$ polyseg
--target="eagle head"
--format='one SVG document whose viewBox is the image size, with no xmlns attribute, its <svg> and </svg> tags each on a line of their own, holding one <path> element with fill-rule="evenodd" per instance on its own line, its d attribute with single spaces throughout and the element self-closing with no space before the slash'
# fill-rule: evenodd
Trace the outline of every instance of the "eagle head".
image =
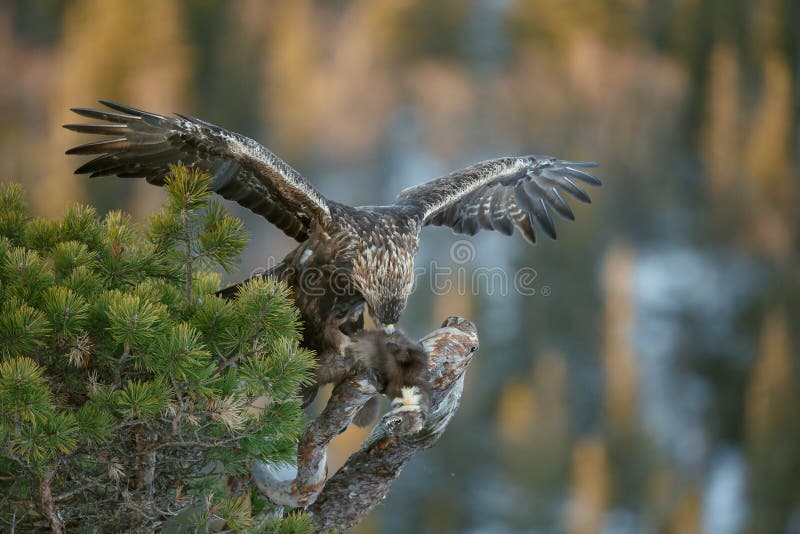
<svg viewBox="0 0 800 534">
<path fill-rule="evenodd" d="M 405 308 L 406 300 L 399 298 L 390 298 L 386 300 L 380 300 L 373 304 L 369 304 L 372 315 L 387 334 L 393 333 L 395 325 L 399 320 L 401 315 Z"/>
<path fill-rule="evenodd" d="M 395 246 L 390 246 L 383 248 L 373 248 L 354 262 L 353 271 L 353 281 L 356 288 L 361 294 L 366 302 L 373 319 L 388 333 L 393 332 L 394 328 L 404 310 L 413 285 L 413 253 Z"/>
<path fill-rule="evenodd" d="M 355 287 L 363 297 L 373 318 L 387 333 L 391 333 L 404 310 L 414 282 L 414 258 L 418 249 L 418 237 L 419 229 L 413 220 L 395 212 L 385 213 L 377 209 L 369 211 L 369 216 L 360 221 L 356 232 L 358 236 L 352 249 L 352 279 Z"/>
<path fill-rule="evenodd" d="M 385 285 L 377 284 L 359 288 L 367 304 L 370 314 L 378 326 L 382 328 L 388 334 L 393 333 L 395 325 L 397 324 L 406 306 L 406 302 L 410 291 L 405 287 L 397 287 L 392 291 L 393 284 L 389 283 Z M 400 282 L 395 279 L 394 282 Z"/>
</svg>

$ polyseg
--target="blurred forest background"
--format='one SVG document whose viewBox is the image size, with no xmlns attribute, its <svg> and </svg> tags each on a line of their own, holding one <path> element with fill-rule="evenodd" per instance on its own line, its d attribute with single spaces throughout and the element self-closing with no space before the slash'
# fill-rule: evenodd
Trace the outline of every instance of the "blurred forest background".
<svg viewBox="0 0 800 534">
<path fill-rule="evenodd" d="M 419 337 L 452 313 L 467 316 L 478 324 L 482 345 L 468 373 L 462 408 L 438 446 L 413 460 L 385 501 L 355 532 L 505 533 L 520 532 L 800 532 L 800 288 L 798 214 L 800 163 L 800 3 L 795 0 L 365 0 L 209 1 L 6 0 L 0 4 L 0 178 L 24 183 L 36 212 L 58 216 L 70 201 L 92 202 L 102 210 L 125 208 L 144 221 L 164 197 L 158 187 L 112 178 L 91 181 L 71 174 L 80 161 L 62 154 L 80 139 L 59 127 L 73 119 L 67 109 L 107 98 L 160 113 L 185 112 L 258 139 L 303 173 L 329 198 L 353 204 L 388 203 L 401 188 L 493 156 L 534 153 L 597 161 L 604 184 L 591 207 L 577 206 L 577 222 L 558 224 L 559 239 L 528 247 L 520 236 L 478 235 L 474 260 L 458 265 L 447 254 L 456 238 L 444 229 L 427 229 L 416 265 L 537 270 L 535 296 L 480 290 L 434 294 L 423 276 L 400 326 Z M 292 249 L 293 243 L 264 221 L 239 209 L 254 237 L 234 281 Z M 332 470 L 365 435 L 353 429 L 341 436 Z"/>
</svg>

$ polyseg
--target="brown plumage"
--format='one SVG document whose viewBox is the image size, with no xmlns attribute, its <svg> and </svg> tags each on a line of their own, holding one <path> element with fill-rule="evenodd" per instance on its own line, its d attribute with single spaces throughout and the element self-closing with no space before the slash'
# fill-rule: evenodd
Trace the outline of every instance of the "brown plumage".
<svg viewBox="0 0 800 534">
<path fill-rule="evenodd" d="M 300 243 L 272 273 L 292 286 L 305 326 L 305 345 L 318 352 L 320 382 L 337 375 L 336 369 L 352 334 L 363 327 L 363 310 L 368 307 L 376 321 L 390 332 L 403 311 L 413 283 L 413 261 L 418 249 L 420 232 L 425 225 L 448 226 L 458 233 L 472 235 L 483 229 L 511 235 L 515 228 L 532 244 L 536 238 L 536 226 L 554 239 L 556 235 L 551 210 L 568 219 L 575 218 L 562 193 L 588 203 L 590 198 L 578 182 L 600 186 L 599 180 L 581 169 L 596 166 L 591 163 L 574 163 L 543 156 L 506 157 L 483 162 L 400 192 L 393 205 L 350 207 L 325 198 L 295 170 L 257 142 L 201 120 L 183 115 L 172 118 L 101 100 L 112 111 L 81 108 L 72 109 L 75 113 L 102 122 L 64 125 L 68 129 L 83 133 L 109 136 L 113 139 L 93 142 L 70 149 L 67 154 L 96 155 L 75 172 L 98 176 L 140 177 L 161 186 L 170 164 L 197 165 L 212 174 L 212 190 L 258 213 Z"/>
</svg>

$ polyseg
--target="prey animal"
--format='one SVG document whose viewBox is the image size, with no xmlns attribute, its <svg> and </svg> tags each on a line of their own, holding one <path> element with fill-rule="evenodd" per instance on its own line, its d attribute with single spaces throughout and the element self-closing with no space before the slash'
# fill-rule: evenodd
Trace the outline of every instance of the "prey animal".
<svg viewBox="0 0 800 534">
<path fill-rule="evenodd" d="M 64 125 L 71 130 L 86 134 L 98 134 L 109 138 L 76 146 L 66 153 L 96 156 L 75 171 L 93 177 L 112 175 L 124 178 L 143 178 L 154 185 L 163 185 L 171 164 L 198 166 L 212 175 L 211 188 L 223 197 L 236 202 L 265 218 L 299 244 L 271 273 L 285 281 L 293 290 L 304 326 L 304 345 L 318 353 L 318 384 L 340 375 L 328 368 L 339 366 L 353 335 L 363 329 L 363 313 L 367 308 L 378 325 L 390 334 L 405 308 L 413 283 L 413 268 L 422 229 L 427 226 L 446 226 L 460 234 L 474 235 L 481 230 L 493 230 L 509 236 L 516 230 L 530 243 L 535 243 L 539 230 L 554 239 L 556 235 L 552 212 L 571 220 L 575 218 L 564 194 L 588 204 L 591 199 L 582 185 L 599 186 L 601 181 L 585 170 L 595 163 L 563 161 L 549 156 L 516 156 L 487 160 L 401 191 L 390 205 L 353 207 L 325 198 L 299 173 L 258 142 L 199 119 L 179 114 L 169 117 L 102 100 L 105 109 L 72 108 L 75 113 L 98 122 Z"/>
<path fill-rule="evenodd" d="M 421 344 L 412 340 L 398 329 L 390 335 L 381 330 L 362 330 L 352 336 L 350 345 L 346 351 L 346 356 L 353 359 L 354 367 L 364 369 L 373 374 L 379 390 L 392 400 L 392 413 L 405 415 L 399 422 L 410 427 L 398 429 L 404 434 L 420 428 L 430 405 L 431 395 L 431 387 L 428 375 L 428 356 Z M 353 421 L 360 426 L 366 426 L 376 419 L 379 411 L 379 400 L 377 396 L 370 399 L 358 413 Z M 339 382 L 343 377 L 331 377 L 331 382 Z"/>
</svg>

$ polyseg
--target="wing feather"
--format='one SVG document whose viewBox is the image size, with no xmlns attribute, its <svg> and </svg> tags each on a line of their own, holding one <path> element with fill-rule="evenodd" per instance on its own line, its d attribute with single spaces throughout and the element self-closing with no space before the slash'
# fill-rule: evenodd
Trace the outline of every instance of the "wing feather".
<svg viewBox="0 0 800 534">
<path fill-rule="evenodd" d="M 125 132 L 128 129 L 126 124 L 82 124 L 70 124 L 63 126 L 67 129 L 81 133 L 105 135 L 118 135 Z"/>
<path fill-rule="evenodd" d="M 63 126 L 77 133 L 109 136 L 113 138 L 83 144 L 67 150 L 67 154 L 97 156 L 75 170 L 77 174 L 88 174 L 92 177 L 114 175 L 125 178 L 143 178 L 156 185 L 162 185 L 171 165 L 179 163 L 198 166 L 212 174 L 212 189 L 225 198 L 236 202 L 262 216 L 299 241 L 306 239 L 314 222 L 324 224 L 330 217 L 329 202 L 296 171 L 263 146 L 248 138 L 196 118 L 180 115 L 175 119 L 112 102 L 100 100 L 111 111 L 83 108 L 72 108 L 77 115 L 105 122 L 70 124 Z"/>
<path fill-rule="evenodd" d="M 562 195 L 562 191 L 582 202 L 591 203 L 590 195 L 575 181 L 580 181 L 591 186 L 601 186 L 600 179 L 581 169 L 597 167 L 595 163 L 564 161 L 545 156 L 528 156 L 493 159 L 402 191 L 396 200 L 396 204 L 413 207 L 423 224 L 450 226 L 455 232 L 472 235 L 481 229 L 492 229 L 511 236 L 515 227 L 530 243 L 535 243 L 534 221 L 551 238 L 556 239 L 556 229 L 551 212 L 554 211 L 565 219 L 574 220 L 574 213 Z"/>
<path fill-rule="evenodd" d="M 499 186 L 495 186 L 491 199 L 491 206 L 492 220 L 494 229 L 499 231 L 505 235 L 509 236 L 513 234 L 513 226 L 508 212 L 506 206 L 509 202 L 507 189 Z"/>
<path fill-rule="evenodd" d="M 71 108 L 71 111 L 81 116 L 94 119 L 107 121 L 114 123 L 127 124 L 132 119 L 138 118 L 136 116 L 128 115 L 120 115 L 122 114 L 87 108 Z"/>
<path fill-rule="evenodd" d="M 478 200 L 478 222 L 483 229 L 492 230 L 493 226 L 491 212 L 491 200 L 492 190 L 487 188 L 483 193 Z"/>
<path fill-rule="evenodd" d="M 536 239 L 533 225 L 529 214 L 518 208 L 510 211 L 511 217 L 514 222 L 515 227 L 519 230 L 521 235 L 532 245 L 536 243 Z"/>
</svg>

